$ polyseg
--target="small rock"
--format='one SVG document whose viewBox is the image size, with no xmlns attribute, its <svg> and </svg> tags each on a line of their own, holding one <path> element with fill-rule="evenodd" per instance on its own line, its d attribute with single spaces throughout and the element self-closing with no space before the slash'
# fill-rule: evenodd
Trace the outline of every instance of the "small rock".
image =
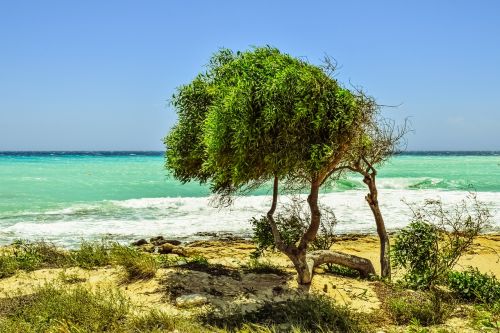
<svg viewBox="0 0 500 333">
<path fill-rule="evenodd" d="M 181 241 L 172 239 L 168 239 L 170 240 L 165 240 L 165 243 L 167 243 L 177 246 L 181 245 Z"/>
<path fill-rule="evenodd" d="M 173 252 L 174 248 L 177 248 L 173 245 L 168 243 L 165 243 L 158 247 L 158 253 L 161 254 L 169 254 Z"/>
<path fill-rule="evenodd" d="M 153 243 L 160 241 L 163 241 L 164 239 L 164 237 L 160 235 L 161 236 L 158 236 L 150 238 L 150 242 Z"/>
<path fill-rule="evenodd" d="M 140 250 L 145 252 L 152 253 L 155 251 L 155 246 L 152 244 L 147 243 L 145 244 L 140 246 L 139 248 Z"/>
<path fill-rule="evenodd" d="M 171 252 L 171 253 L 176 254 L 180 256 L 185 257 L 187 256 L 187 252 L 184 248 L 180 247 L 174 247 Z"/>
<path fill-rule="evenodd" d="M 131 243 L 132 246 L 139 246 L 143 245 L 148 244 L 148 243 L 146 239 L 140 239 Z"/>
<path fill-rule="evenodd" d="M 181 242 L 177 240 L 171 240 L 161 239 L 163 240 L 158 240 L 153 242 L 154 245 L 159 246 L 167 243 L 170 244 L 177 246 L 181 244 Z"/>
<path fill-rule="evenodd" d="M 207 303 L 208 301 L 207 297 L 204 296 L 200 294 L 188 294 L 190 295 L 185 295 L 177 297 L 176 300 L 176 305 L 179 307 L 193 307 L 202 305 Z"/>
</svg>

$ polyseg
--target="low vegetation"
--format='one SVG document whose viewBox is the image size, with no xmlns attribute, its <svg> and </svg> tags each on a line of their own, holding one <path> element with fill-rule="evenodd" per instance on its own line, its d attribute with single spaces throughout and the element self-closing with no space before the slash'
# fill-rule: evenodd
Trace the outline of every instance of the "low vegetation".
<svg viewBox="0 0 500 333">
<path fill-rule="evenodd" d="M 310 215 L 298 199 L 293 199 L 291 203 L 285 206 L 281 212 L 276 215 L 274 219 L 283 241 L 286 245 L 294 245 L 299 242 L 301 235 L 307 230 L 310 219 Z M 337 220 L 332 210 L 327 207 L 321 207 L 322 218 L 317 236 L 310 246 L 311 250 L 328 250 L 332 247 L 336 240 L 335 227 L 337 224 Z M 256 258 L 260 257 L 268 250 L 276 250 L 276 244 L 273 236 L 271 227 L 267 216 L 263 216 L 258 219 L 254 218 L 250 221 L 253 226 L 253 239 L 257 248 L 253 255 Z"/>
<path fill-rule="evenodd" d="M 337 305 L 329 298 L 325 296 L 312 294 L 283 301 L 270 301 L 266 302 L 260 307 L 253 311 L 245 312 L 238 308 L 226 311 L 210 312 L 201 317 L 202 322 L 231 331 L 241 329 L 245 324 L 250 323 L 274 328 L 278 332 L 289 332 L 295 329 L 304 332 L 355 332 L 359 333 L 365 331 L 360 316 L 347 307 Z"/>
<path fill-rule="evenodd" d="M 113 290 L 98 290 L 93 292 L 81 286 L 70 288 L 62 288 L 56 285 L 49 284 L 40 288 L 30 295 L 13 297 L 1 300 L 0 309 L 2 316 L 0 320 L 0 332 L 47 332 L 51 331 L 90 332 L 117 331 L 125 322 L 130 309 L 130 302 L 120 293 Z"/>
<path fill-rule="evenodd" d="M 444 302 L 442 298 L 438 293 L 418 291 L 416 292 L 397 292 L 389 296 L 386 301 L 386 305 L 388 313 L 394 322 L 399 325 L 404 325 L 414 323 L 424 326 L 434 325 L 443 323 L 448 317 L 453 309 L 453 307 L 451 303 Z"/>
<path fill-rule="evenodd" d="M 251 259 L 249 262 L 242 266 L 242 268 L 245 273 L 266 274 L 275 274 L 281 276 L 286 276 L 290 274 L 281 267 L 278 266 L 268 261 L 261 260 L 255 259 Z"/>
<path fill-rule="evenodd" d="M 113 262 L 123 267 L 126 273 L 125 280 L 128 282 L 136 280 L 141 280 L 153 278 L 158 270 L 159 264 L 155 257 L 150 254 L 140 251 L 134 248 L 114 244 L 110 252 Z"/>
<path fill-rule="evenodd" d="M 452 271 L 448 277 L 448 286 L 457 296 L 464 300 L 488 304 L 500 303 L 500 281 L 495 276 L 481 273 L 477 268 L 468 267 L 468 269 L 462 272 Z"/>
<path fill-rule="evenodd" d="M 421 206 L 411 206 L 413 217 L 409 226 L 401 230 L 396 237 L 392 250 L 392 258 L 394 266 L 405 269 L 404 283 L 410 287 L 418 289 L 430 289 L 437 285 L 445 284 L 449 273 L 462 255 L 466 253 L 471 247 L 475 238 L 488 226 L 491 215 L 485 204 L 479 202 L 475 194 L 470 194 L 468 198 L 455 205 L 448 208 L 439 200 L 428 200 Z"/>
<path fill-rule="evenodd" d="M 281 302 L 267 302 L 255 311 L 245 313 L 238 311 L 223 313 L 212 310 L 193 317 L 174 316 L 154 309 L 137 312 L 130 300 L 117 290 L 111 289 L 99 289 L 91 291 L 81 286 L 64 287 L 54 284 L 45 284 L 30 295 L 8 297 L 0 300 L 0 333 L 59 332 L 168 332 L 172 331 L 183 332 L 281 332 L 365 332 L 360 317 L 350 309 L 336 305 L 331 299 L 323 296 L 310 295 Z"/>
</svg>

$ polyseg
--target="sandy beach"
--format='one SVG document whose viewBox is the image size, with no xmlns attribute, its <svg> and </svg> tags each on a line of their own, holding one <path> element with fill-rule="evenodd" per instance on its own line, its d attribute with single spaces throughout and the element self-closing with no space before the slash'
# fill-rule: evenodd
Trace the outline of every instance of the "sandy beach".
<svg viewBox="0 0 500 333">
<path fill-rule="evenodd" d="M 238 305 L 249 310 L 255 309 L 262 301 L 286 299 L 298 293 L 293 267 L 286 257 L 278 253 L 267 253 L 263 260 L 268 261 L 282 268 L 289 274 L 283 275 L 246 273 L 238 270 L 247 263 L 255 247 L 252 242 L 243 240 L 223 241 L 212 240 L 193 242 L 182 246 L 184 252 L 189 256 L 203 256 L 212 264 L 222 264 L 225 272 L 213 272 L 175 268 L 159 269 L 153 279 L 128 283 L 123 283 L 123 269 L 116 266 L 109 266 L 87 270 L 75 267 L 65 268 L 42 269 L 31 272 L 20 271 L 11 277 L 0 279 L 0 299 L 8 296 L 30 294 L 38 286 L 50 283 L 70 286 L 67 276 L 72 276 L 71 284 L 77 283 L 91 289 L 102 288 L 115 288 L 120 290 L 134 303 L 137 312 L 149 309 L 159 309 L 174 315 L 188 316 L 201 309 L 183 308 L 175 305 L 175 296 L 186 294 L 200 294 L 207 298 L 209 305 L 225 308 L 229 308 Z M 388 332 L 402 332 L 405 328 L 392 325 L 384 316 L 377 315 L 383 306 L 383 284 L 379 282 L 346 277 L 327 273 L 318 268 L 309 291 L 313 293 L 325 294 L 334 299 L 337 304 L 346 305 L 355 310 L 380 319 L 373 322 L 373 326 Z M 461 258 L 456 268 L 459 270 L 468 266 L 477 267 L 480 271 L 500 276 L 500 234 L 481 235 L 474 244 L 471 251 Z M 378 239 L 373 236 L 350 235 L 342 237 L 332 249 L 370 258 L 378 270 Z M 445 328 L 455 332 L 474 332 L 466 320 L 458 314 L 450 317 L 443 325 L 435 326 L 433 330 Z M 395 270 L 395 279 L 402 273 Z M 172 289 L 177 293 L 172 295 Z"/>
</svg>

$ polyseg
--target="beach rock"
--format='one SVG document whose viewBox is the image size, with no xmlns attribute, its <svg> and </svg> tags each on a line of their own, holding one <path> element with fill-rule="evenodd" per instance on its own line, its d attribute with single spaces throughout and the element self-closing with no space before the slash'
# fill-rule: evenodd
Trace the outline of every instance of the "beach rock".
<svg viewBox="0 0 500 333">
<path fill-rule="evenodd" d="M 181 241 L 172 239 L 169 239 L 165 240 L 165 243 L 167 243 L 177 246 L 181 245 Z"/>
<path fill-rule="evenodd" d="M 197 236 L 202 237 L 217 237 L 217 233 L 215 232 L 197 232 L 193 235 Z"/>
<path fill-rule="evenodd" d="M 176 305 L 179 307 L 193 307 L 202 305 L 207 303 L 208 301 L 207 297 L 204 296 L 200 294 L 188 294 L 190 295 L 185 295 L 177 297 L 176 300 Z"/>
<path fill-rule="evenodd" d="M 180 256 L 184 257 L 188 256 L 187 251 L 182 247 L 174 247 L 171 252 L 172 254 L 176 254 Z"/>
<path fill-rule="evenodd" d="M 176 246 L 173 245 L 168 243 L 164 243 L 158 247 L 158 253 L 161 254 L 168 254 L 172 253 Z"/>
<path fill-rule="evenodd" d="M 131 243 L 132 246 L 139 246 L 143 245 L 148 244 L 148 243 L 146 239 L 140 239 Z"/>
<path fill-rule="evenodd" d="M 140 250 L 146 252 L 151 253 L 155 252 L 155 246 L 152 244 L 147 243 L 140 246 L 139 247 Z"/>
<path fill-rule="evenodd" d="M 155 245 L 158 246 L 160 246 L 166 243 L 168 243 L 176 246 L 181 244 L 181 241 L 173 239 L 166 239 L 162 236 L 158 236 L 150 239 L 150 242 Z"/>
<path fill-rule="evenodd" d="M 160 235 L 161 236 L 158 236 L 150 238 L 150 240 L 149 241 L 154 244 L 156 245 L 159 245 L 154 243 L 157 243 L 163 241 L 164 241 L 164 237 Z"/>
</svg>

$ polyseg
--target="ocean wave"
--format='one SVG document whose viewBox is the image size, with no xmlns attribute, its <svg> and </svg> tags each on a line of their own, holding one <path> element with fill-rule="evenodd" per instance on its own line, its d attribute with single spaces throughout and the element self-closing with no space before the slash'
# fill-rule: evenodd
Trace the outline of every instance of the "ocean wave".
<svg viewBox="0 0 500 333">
<path fill-rule="evenodd" d="M 61 245 L 72 246 L 82 238 L 93 239 L 109 236 L 121 241 L 128 241 L 132 239 L 152 236 L 160 234 L 183 239 L 192 239 L 193 235 L 199 232 L 227 232 L 248 237 L 251 233 L 250 218 L 265 214 L 269 208 L 271 196 L 246 196 L 237 198 L 232 206 L 228 208 L 213 207 L 210 197 L 190 198 L 183 197 L 175 198 L 149 198 L 107 201 L 73 205 L 59 209 L 33 214 L 26 214 L 0 220 L 0 235 L 1 243 L 8 243 L 18 238 L 43 239 L 54 241 Z M 410 217 L 410 212 L 407 206 L 402 200 L 412 203 L 417 203 L 429 198 L 438 198 L 447 203 L 454 203 L 464 198 L 467 192 L 461 191 L 420 190 L 380 189 L 379 200 L 388 230 L 396 230 L 407 225 Z M 376 232 L 371 212 L 364 199 L 365 190 L 350 190 L 341 192 L 325 193 L 320 196 L 320 203 L 333 208 L 339 221 L 337 228 L 338 233 L 363 232 Z M 489 205 L 494 214 L 493 221 L 495 228 L 500 229 L 500 193 L 490 192 L 482 192 L 477 195 Z M 279 207 L 284 207 L 292 198 L 282 195 L 279 200 Z M 306 198 L 303 194 L 304 203 Z"/>
</svg>

